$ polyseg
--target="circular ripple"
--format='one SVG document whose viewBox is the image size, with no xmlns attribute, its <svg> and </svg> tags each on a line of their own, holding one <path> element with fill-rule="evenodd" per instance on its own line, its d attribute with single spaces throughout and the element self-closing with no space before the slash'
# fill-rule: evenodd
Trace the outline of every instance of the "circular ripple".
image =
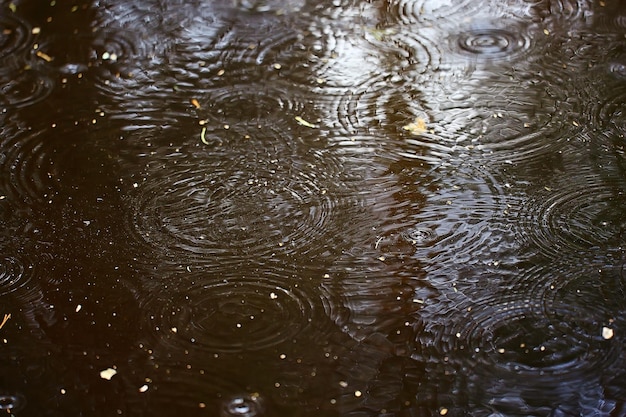
<svg viewBox="0 0 626 417">
<path fill-rule="evenodd" d="M 0 170 L 3 174 L 0 179 L 0 187 L 12 201 L 19 201 L 31 204 L 51 201 L 59 191 L 61 170 L 67 167 L 67 163 L 71 165 L 76 165 L 71 160 L 78 157 L 83 158 L 87 148 L 92 152 L 91 143 L 84 141 L 85 130 L 79 129 L 72 123 L 72 131 L 67 130 L 60 126 L 52 128 L 48 126 L 42 127 L 23 126 L 21 121 L 5 125 L 2 139 L 0 143 L 5 151 L 0 157 Z"/>
<path fill-rule="evenodd" d="M 483 1 L 478 3 L 465 0 L 455 1 L 445 0 L 441 1 L 435 0 L 420 0 L 416 1 L 404 0 L 393 0 L 386 3 L 386 18 L 401 22 L 405 24 L 426 23 L 434 23 L 439 26 L 443 25 L 452 28 L 457 28 L 459 23 L 484 18 L 486 9 L 490 16 L 498 16 L 502 19 L 521 19 L 526 20 L 532 17 L 536 22 L 551 18 L 550 9 L 546 1 L 528 2 L 512 2 L 505 4 L 498 1 Z M 549 13 L 545 13 L 540 17 L 535 16 L 541 12 L 534 9 L 545 7 Z M 561 10 L 564 14 L 566 10 Z"/>
<path fill-rule="evenodd" d="M 0 59 L 4 59 L 19 50 L 26 49 L 28 46 L 30 39 L 30 30 L 27 24 L 21 20 L 14 14 L 3 13 L 0 17 Z"/>
<path fill-rule="evenodd" d="M 541 0 L 530 2 L 530 7 L 527 14 L 532 17 L 534 21 L 543 22 L 544 25 L 557 29 L 563 29 L 566 22 L 570 25 L 579 22 L 585 22 L 593 14 L 595 19 L 597 9 L 591 1 L 583 0 Z"/>
<path fill-rule="evenodd" d="M 11 293 L 24 286 L 32 279 L 32 265 L 25 264 L 21 259 L 11 256 L 4 256 L 0 255 L 0 296 Z"/>
<path fill-rule="evenodd" d="M 468 0 L 454 1 L 420 0 L 418 1 L 404 0 L 393 0 L 387 3 L 388 13 L 394 18 L 404 23 L 415 23 L 425 21 L 430 21 L 440 19 L 450 19 L 455 20 L 455 17 L 459 18 L 461 16 L 465 17 L 477 11 L 479 3 L 473 2 Z"/>
<path fill-rule="evenodd" d="M 98 64 L 103 65 L 107 64 L 113 66 L 115 72 L 119 72 L 120 68 L 116 67 L 123 63 L 130 65 L 137 65 L 137 61 L 142 58 L 148 58 L 154 51 L 150 50 L 145 41 L 140 38 L 134 33 L 121 30 L 113 32 L 105 31 L 100 31 L 94 34 L 94 38 L 91 42 L 92 54 L 92 59 Z M 127 75 L 131 67 L 128 67 L 125 75 Z"/>
<path fill-rule="evenodd" d="M 45 178 L 45 169 L 41 168 L 48 165 L 47 160 L 51 151 L 47 146 L 49 142 L 43 140 L 44 130 L 31 131 L 16 123 L 7 123 L 3 128 L 2 147 L 5 151 L 0 159 L 0 169 L 4 174 L 0 183 L 4 192 L 18 201 L 25 199 L 39 201 L 46 192 L 49 179 Z"/>
<path fill-rule="evenodd" d="M 50 94 L 55 86 L 55 81 L 50 77 L 34 69 L 20 69 L 7 74 L 1 73 L 0 78 L 1 87 L 0 88 L 0 107 L 5 108 L 21 108 L 30 106 L 43 100 Z"/>
<path fill-rule="evenodd" d="M 459 263 L 478 264 L 486 262 L 501 262 L 509 257 L 515 258 L 515 251 L 519 248 L 510 230 L 504 186 L 506 178 L 495 171 L 466 158 L 462 161 L 452 161 L 437 169 L 427 170 L 411 161 L 399 161 L 392 163 L 390 169 L 395 175 L 369 181 L 368 192 L 363 197 L 372 204 L 371 222 L 374 226 L 376 235 L 368 240 L 383 258 L 414 256 L 436 268 Z"/>
<path fill-rule="evenodd" d="M 616 78 L 621 79 L 626 79 L 626 55 L 621 57 L 617 58 L 608 63 L 608 72 Z"/>
<path fill-rule="evenodd" d="M 130 375 L 141 375 L 137 370 L 139 364 L 134 363 L 133 369 L 129 369 L 126 385 L 129 389 L 128 405 L 140 408 L 146 412 L 155 415 L 182 413 L 187 416 L 217 415 L 225 402 L 230 398 L 247 398 L 247 395 L 238 394 L 246 391 L 241 379 L 235 376 L 232 368 L 227 370 L 216 357 L 207 360 L 206 355 L 201 358 L 190 358 L 188 354 L 177 356 L 175 351 L 162 352 L 168 356 L 169 361 L 165 363 L 159 362 L 153 364 L 146 372 L 151 376 L 148 390 L 140 396 L 136 395 L 137 390 L 146 380 Z M 120 372 L 114 378 L 123 378 L 124 374 Z M 160 353 L 158 349 L 153 352 L 157 357 Z M 180 363 L 184 363 L 188 366 L 180 367 Z M 211 363 L 212 359 L 216 361 Z"/>
<path fill-rule="evenodd" d="M 437 236 L 434 230 L 427 227 L 416 226 L 408 229 L 401 233 L 402 238 L 409 243 L 416 246 L 421 247 L 425 247 L 429 246 L 437 240 Z"/>
<path fill-rule="evenodd" d="M 333 112 L 323 116 L 324 127 L 331 127 L 333 132 L 343 136 L 368 135 L 387 131 L 390 126 L 399 128 L 419 118 L 428 121 L 427 113 L 421 100 L 420 92 L 410 87 L 405 80 L 382 77 L 378 79 L 371 79 L 357 88 L 346 91 L 337 90 L 320 98 L 322 108 Z"/>
<path fill-rule="evenodd" d="M 255 21 L 255 25 L 243 25 L 231 27 L 224 36 L 218 36 L 218 42 L 214 47 L 212 53 L 220 52 L 214 60 L 223 64 L 228 62 L 228 66 L 247 65 L 265 65 L 270 66 L 276 64 L 284 65 L 285 63 L 282 58 L 287 58 L 292 52 L 297 54 L 301 40 L 298 34 L 298 29 L 291 22 L 275 17 L 269 18 L 265 16 Z"/>
<path fill-rule="evenodd" d="M 413 222 L 398 231 L 407 243 L 411 244 L 418 253 L 431 259 L 434 265 L 444 266 L 456 263 L 474 264 L 504 259 L 512 254 L 517 246 L 507 229 L 506 201 L 503 191 L 502 179 L 489 171 L 483 166 L 474 166 L 461 164 L 457 168 L 441 171 L 451 178 L 441 182 L 434 181 L 428 191 L 424 194 L 425 200 L 422 207 L 412 216 Z M 424 236 L 426 240 L 420 240 L 420 236 Z"/>
<path fill-rule="evenodd" d="M 533 80 L 516 80 L 494 72 L 483 71 L 475 73 L 462 84 L 451 83 L 443 88 L 448 93 L 433 97 L 434 102 L 429 104 L 438 111 L 431 111 L 432 119 L 426 121 L 427 131 L 418 136 L 407 134 L 409 143 L 413 143 L 430 148 L 427 153 L 407 146 L 406 155 L 415 158 L 420 158 L 429 163 L 443 161 L 441 155 L 470 155 L 479 157 L 482 163 L 493 165 L 494 163 L 521 166 L 528 164 L 536 165 L 545 159 L 554 158 L 574 133 L 576 127 L 556 110 L 553 100 L 546 96 L 544 89 Z"/>
<path fill-rule="evenodd" d="M 260 79 L 283 77 L 307 72 L 306 56 L 307 48 L 303 43 L 305 23 L 298 23 L 293 20 L 291 15 L 276 15 L 268 13 L 244 15 L 241 21 L 230 18 L 219 19 L 214 16 L 207 25 L 207 19 L 198 19 L 187 26 L 182 38 L 176 38 L 177 57 L 180 76 L 176 79 L 191 83 L 190 88 L 205 87 L 218 80 L 226 80 L 231 83 L 242 83 L 250 80 L 256 82 Z"/>
<path fill-rule="evenodd" d="M 220 417 L 255 417 L 262 416 L 265 411 L 265 406 L 263 398 L 257 394 L 250 394 L 252 395 L 236 396 L 224 401 L 220 411 Z"/>
<path fill-rule="evenodd" d="M 326 152 L 310 152 L 308 159 L 283 161 L 284 152 L 274 156 L 263 153 L 262 145 L 258 142 L 242 139 L 237 146 L 242 150 L 212 148 L 195 158 L 183 154 L 175 161 L 170 158 L 154 165 L 154 170 L 146 174 L 150 179 L 133 191 L 131 227 L 139 233 L 139 238 L 167 256 L 213 260 L 224 265 L 244 259 L 262 259 L 280 252 L 288 254 L 305 253 L 312 256 L 327 251 L 327 247 L 342 246 L 336 232 L 342 225 L 336 213 L 354 204 L 341 173 L 341 169 Z"/>
<path fill-rule="evenodd" d="M 331 308 L 327 310 L 330 317 L 344 332 L 356 341 L 361 342 L 365 340 L 379 340 L 381 335 L 394 340 L 403 338 L 404 334 L 398 336 L 397 329 L 403 329 L 407 321 L 414 314 L 418 315 L 424 303 L 436 298 L 437 292 L 430 282 L 420 279 L 425 275 L 419 261 L 407 257 L 398 259 L 390 254 L 389 246 L 385 257 L 380 252 L 364 245 L 349 250 L 329 268 L 329 273 L 325 275 L 323 285 L 328 291 Z M 384 351 L 391 348 L 392 342 L 387 341 L 383 343 L 377 343 L 375 348 Z M 402 350 L 408 341 L 397 340 Z"/>
<path fill-rule="evenodd" d="M 581 268 L 582 272 L 575 273 L 552 283 L 543 298 L 544 310 L 556 329 L 564 334 L 575 336 L 582 347 L 586 346 L 585 355 L 592 355 L 599 354 L 591 348 L 600 343 L 608 344 L 613 349 L 622 340 L 620 332 L 623 325 L 622 300 L 624 289 L 624 282 L 621 272 L 621 265 L 607 265 L 606 259 L 602 258 L 598 260 L 591 260 L 590 265 Z M 611 355 L 619 354 L 611 349 L 609 357 L 602 357 L 602 361 L 606 361 L 606 366 L 611 366 L 613 361 L 617 359 Z M 608 336 L 603 333 L 603 328 L 612 329 L 618 337 Z"/>
<path fill-rule="evenodd" d="M 480 27 L 472 28 L 458 35 L 456 42 L 460 51 L 473 57 L 490 59 L 495 58 L 511 57 L 522 51 L 527 50 L 530 46 L 530 40 L 525 36 L 522 30 L 512 30 L 500 28 Z"/>
<path fill-rule="evenodd" d="M 592 97 L 589 97 L 589 107 L 583 109 L 583 114 L 580 116 L 582 120 L 589 118 L 591 126 L 595 128 L 603 128 L 602 134 L 608 136 L 612 134 L 617 137 L 622 138 L 626 135 L 626 114 L 623 110 L 623 104 L 626 99 L 626 86 L 622 81 L 616 84 L 610 83 L 604 87 L 603 93 L 596 92 Z M 619 82 L 620 75 L 613 72 Z"/>
<path fill-rule="evenodd" d="M 423 73 L 430 64 L 435 65 L 437 55 L 435 47 L 428 39 L 418 35 L 400 31 L 393 27 L 382 29 L 374 27 L 365 27 L 355 32 L 354 27 L 347 27 L 322 19 L 312 23 L 309 28 L 310 34 L 305 42 L 311 51 L 307 70 L 291 74 L 290 78 L 302 85 L 309 85 L 313 82 L 321 94 L 333 94 L 333 89 L 338 89 L 344 94 L 367 90 L 385 90 L 402 79 L 402 74 L 406 72 Z"/>
<path fill-rule="evenodd" d="M 198 115 L 207 121 L 209 126 L 228 127 L 238 124 L 276 124 L 287 120 L 293 121 L 296 116 L 306 119 L 308 118 L 304 112 L 305 106 L 305 100 L 299 96 L 298 92 L 286 85 L 274 83 L 260 88 L 255 84 L 243 84 L 212 88 L 201 101 L 201 106 L 197 111 Z"/>
<path fill-rule="evenodd" d="M 601 179 L 594 176 L 588 176 L 583 178 L 577 177 L 568 179 L 548 190 L 543 190 L 528 198 L 524 198 L 518 216 L 518 234 L 546 255 L 558 255 L 564 252 L 577 252 L 598 247 L 606 248 L 620 245 L 623 241 L 626 228 L 626 214 L 624 210 L 624 199 L 626 195 L 618 182 L 605 184 Z"/>
<path fill-rule="evenodd" d="M 187 79 L 186 74 L 178 74 L 170 60 L 175 55 L 172 50 L 174 42 L 172 28 L 165 24 L 160 14 L 154 10 L 141 9 L 134 5 L 122 9 L 115 7 L 98 9 L 103 15 L 97 17 L 94 27 L 101 28 L 93 34 L 93 39 L 89 46 L 89 67 L 94 69 L 96 76 L 95 87 L 107 96 L 107 103 L 116 103 L 117 109 L 111 105 L 106 109 L 113 115 L 135 120 L 134 124 L 149 123 L 162 126 L 171 125 L 184 114 L 177 112 L 177 107 L 188 103 L 189 97 L 178 98 L 176 93 L 180 85 L 184 85 Z M 157 117 L 151 113 L 161 113 L 168 117 Z"/>
<path fill-rule="evenodd" d="M 147 323 L 151 337 L 168 346 L 183 346 L 187 349 L 192 348 L 210 352 L 233 352 L 256 351 L 268 348 L 289 341 L 306 329 L 321 312 L 317 301 L 296 283 L 288 283 L 284 280 L 267 272 L 253 278 L 231 278 L 209 282 L 206 278 L 173 294 L 170 288 L 167 295 L 156 295 L 150 299 L 144 300 L 143 310 L 148 314 Z"/>
<path fill-rule="evenodd" d="M 621 38 L 626 30 L 626 14 L 620 4 L 605 3 L 607 4 L 602 4 L 602 7 L 595 7 L 593 10 L 593 30 L 602 33 L 612 33 L 619 34 Z"/>
<path fill-rule="evenodd" d="M 0 410 L 7 410 L 7 413 L 10 414 L 20 411 L 26 405 L 26 401 L 24 396 L 20 394 L 10 393 L 6 393 L 0 392 Z"/>
<path fill-rule="evenodd" d="M 620 357 L 622 348 L 619 341 L 602 339 L 602 327 L 621 310 L 614 301 L 607 307 L 596 308 L 602 301 L 599 293 L 589 299 L 584 296 L 590 291 L 579 291 L 583 286 L 597 279 L 592 267 L 577 269 L 581 262 L 563 258 L 568 264 L 563 268 L 553 268 L 549 265 L 533 267 L 521 272 L 517 269 L 508 271 L 460 271 L 453 290 L 444 291 L 437 301 L 431 299 L 418 314 L 420 318 L 414 330 L 418 344 L 413 357 L 430 362 L 445 359 L 445 363 L 465 370 L 463 375 L 458 374 L 456 384 L 466 385 L 475 404 L 492 404 L 496 410 L 505 405 L 551 407 L 555 404 L 572 405 L 589 401 L 602 377 L 616 368 L 617 373 L 624 364 Z M 597 283 L 592 287 L 598 290 L 602 285 Z M 575 277 L 584 277 L 582 283 Z M 555 385 L 563 388 L 555 391 Z"/>
</svg>

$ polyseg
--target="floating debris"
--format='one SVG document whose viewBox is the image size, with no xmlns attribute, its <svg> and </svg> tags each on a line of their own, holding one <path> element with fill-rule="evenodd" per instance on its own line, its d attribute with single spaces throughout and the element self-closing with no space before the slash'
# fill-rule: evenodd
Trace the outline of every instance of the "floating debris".
<svg viewBox="0 0 626 417">
<path fill-rule="evenodd" d="M 38 57 L 46 61 L 46 62 L 50 62 L 53 61 L 54 58 L 51 57 L 45 53 L 41 51 L 37 51 L 36 53 L 37 57 Z"/>
<path fill-rule="evenodd" d="M 369 28 L 368 30 L 371 35 L 378 41 L 382 41 L 383 40 L 385 36 L 392 35 L 396 34 L 397 31 L 393 28 L 378 29 L 374 28 Z"/>
<path fill-rule="evenodd" d="M 403 126 L 403 129 L 409 132 L 414 135 L 419 135 L 424 133 L 427 131 L 426 124 L 425 120 L 421 118 L 416 118 L 414 122 L 410 123 L 407 125 Z"/>
<path fill-rule="evenodd" d="M 113 53 L 110 53 L 106 51 L 101 55 L 102 60 L 107 61 L 107 60 L 109 61 L 116 62 L 118 57 L 117 54 Z"/>
<path fill-rule="evenodd" d="M 319 128 L 319 126 L 313 124 L 305 120 L 301 117 L 300 116 L 296 116 L 295 119 L 300 125 L 311 128 Z"/>
<path fill-rule="evenodd" d="M 614 336 L 614 330 L 611 328 L 607 327 L 603 327 L 602 330 L 602 337 L 606 340 L 612 339 Z"/>
<path fill-rule="evenodd" d="M 11 314 L 4 314 L 4 316 L 2 322 L 0 324 L 0 329 L 2 328 L 11 317 Z"/>
<path fill-rule="evenodd" d="M 100 372 L 100 377 L 103 379 L 107 380 L 111 380 L 111 378 L 117 374 L 117 371 L 115 369 L 111 368 L 108 368 Z"/>
<path fill-rule="evenodd" d="M 209 145 L 209 144 L 205 137 L 207 128 L 205 127 L 203 127 L 201 131 L 201 140 L 204 144 Z"/>
</svg>

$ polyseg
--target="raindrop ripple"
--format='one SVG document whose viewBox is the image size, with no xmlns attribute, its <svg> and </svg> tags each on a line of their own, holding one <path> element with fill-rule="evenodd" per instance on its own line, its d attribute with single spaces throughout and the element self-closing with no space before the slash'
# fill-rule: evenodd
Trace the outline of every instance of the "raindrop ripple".
<svg viewBox="0 0 626 417">
<path fill-rule="evenodd" d="M 258 277 L 208 278 L 200 277 L 184 288 L 182 282 L 175 294 L 165 283 L 161 289 L 154 289 L 152 297 L 143 300 L 144 319 L 150 339 L 149 346 L 166 345 L 169 352 L 175 347 L 215 353 L 226 353 L 258 351 L 292 340 L 314 322 L 325 316 L 320 302 L 312 298 L 310 293 L 299 285 L 296 278 L 287 276 L 283 278 L 269 271 L 260 271 Z M 162 290 L 162 294 L 156 294 L 157 290 Z"/>
</svg>

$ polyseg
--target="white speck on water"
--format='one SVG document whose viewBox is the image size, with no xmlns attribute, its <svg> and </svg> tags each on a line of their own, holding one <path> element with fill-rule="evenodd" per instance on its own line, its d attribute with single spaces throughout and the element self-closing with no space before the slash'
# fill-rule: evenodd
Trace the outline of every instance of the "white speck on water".
<svg viewBox="0 0 626 417">
<path fill-rule="evenodd" d="M 605 326 L 605 327 L 602 328 L 602 337 L 606 340 L 608 340 L 614 337 L 614 330 L 611 328 Z"/>
<path fill-rule="evenodd" d="M 100 372 L 100 376 L 102 379 L 111 380 L 112 377 L 117 374 L 117 371 L 115 369 L 111 368 L 108 368 Z"/>
</svg>

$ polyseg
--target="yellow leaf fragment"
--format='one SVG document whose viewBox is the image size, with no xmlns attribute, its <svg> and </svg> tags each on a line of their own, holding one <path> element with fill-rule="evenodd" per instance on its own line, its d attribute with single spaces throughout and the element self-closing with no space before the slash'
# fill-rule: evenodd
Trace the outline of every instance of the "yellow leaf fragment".
<svg viewBox="0 0 626 417">
<path fill-rule="evenodd" d="M 201 106 L 198 100 L 194 98 L 193 97 L 190 101 L 193 106 L 197 109 L 201 109 Z"/>
<path fill-rule="evenodd" d="M 384 37 L 388 35 L 392 35 L 396 33 L 396 29 L 390 28 L 382 29 L 370 28 L 369 31 L 374 37 L 377 41 L 382 41 Z"/>
<path fill-rule="evenodd" d="M 419 135 L 427 131 L 426 123 L 424 119 L 417 117 L 414 122 L 410 123 L 407 125 L 403 126 L 403 129 L 409 132 L 414 135 Z"/>
<path fill-rule="evenodd" d="M 111 378 L 118 372 L 114 369 L 112 368 L 108 368 L 100 372 L 100 376 L 102 379 L 111 380 Z"/>
<path fill-rule="evenodd" d="M 4 317 L 1 323 L 0 324 L 0 329 L 2 328 L 11 317 L 11 314 L 4 314 Z"/>
<path fill-rule="evenodd" d="M 313 124 L 305 120 L 301 117 L 300 116 L 296 116 L 295 119 L 300 125 L 311 128 L 319 128 L 319 126 Z"/>
<path fill-rule="evenodd" d="M 201 140 L 204 144 L 209 145 L 209 144 L 205 137 L 207 128 L 206 127 L 202 127 L 201 134 Z"/>
<path fill-rule="evenodd" d="M 41 51 L 37 51 L 36 54 L 38 57 L 46 61 L 46 62 L 50 62 L 54 59 L 45 53 Z"/>
</svg>

